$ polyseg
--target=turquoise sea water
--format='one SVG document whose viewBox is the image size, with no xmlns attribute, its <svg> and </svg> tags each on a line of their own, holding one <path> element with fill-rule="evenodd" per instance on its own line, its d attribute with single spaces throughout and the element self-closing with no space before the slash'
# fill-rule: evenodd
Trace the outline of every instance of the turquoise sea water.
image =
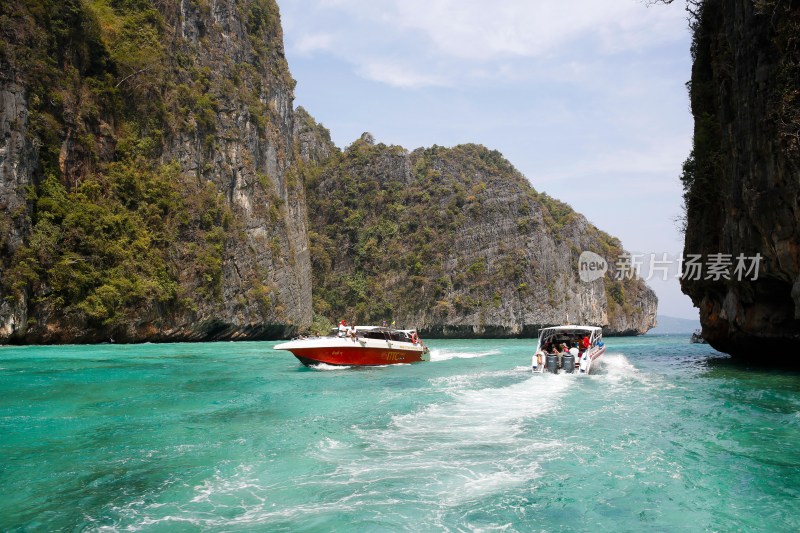
<svg viewBox="0 0 800 533">
<path fill-rule="evenodd" d="M 307 369 L 289 353 L 271 350 L 274 343 L 223 343 L 120 346 L 3 347 L 0 356 L 0 531 L 54 531 L 644 531 L 800 531 L 800 375 L 740 367 L 707 346 L 689 344 L 686 336 L 607 339 L 608 352 L 597 376 L 530 375 L 531 341 L 431 341 L 432 362 L 413 365 L 363 369 Z"/>
</svg>

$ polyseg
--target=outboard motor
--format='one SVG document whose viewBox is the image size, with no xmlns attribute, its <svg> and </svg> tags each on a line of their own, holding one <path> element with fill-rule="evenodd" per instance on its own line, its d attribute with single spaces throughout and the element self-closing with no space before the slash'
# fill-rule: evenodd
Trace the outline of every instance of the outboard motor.
<svg viewBox="0 0 800 533">
<path fill-rule="evenodd" d="M 546 367 L 547 371 L 554 374 L 558 374 L 558 356 L 554 354 L 546 354 Z"/>
<path fill-rule="evenodd" d="M 573 355 L 568 353 L 563 356 L 563 370 L 568 373 L 574 373 L 575 369 L 575 360 Z"/>
</svg>

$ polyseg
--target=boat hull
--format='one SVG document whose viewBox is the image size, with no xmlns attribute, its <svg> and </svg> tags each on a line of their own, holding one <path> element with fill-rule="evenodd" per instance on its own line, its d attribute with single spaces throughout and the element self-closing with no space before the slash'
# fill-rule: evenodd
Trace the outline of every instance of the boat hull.
<svg viewBox="0 0 800 533">
<path fill-rule="evenodd" d="M 590 373 L 592 372 L 597 361 L 599 359 L 603 356 L 606 350 L 606 346 L 600 346 L 590 352 L 588 362 L 588 368 L 581 370 L 582 373 Z"/>
<path fill-rule="evenodd" d="M 322 364 L 337 366 L 380 366 L 396 364 L 407 364 L 425 361 L 429 361 L 429 350 L 420 344 L 376 342 L 372 341 L 353 341 L 348 339 L 325 343 L 311 341 L 297 341 L 277 345 L 275 349 L 290 351 L 300 362 L 307 366 Z"/>
</svg>

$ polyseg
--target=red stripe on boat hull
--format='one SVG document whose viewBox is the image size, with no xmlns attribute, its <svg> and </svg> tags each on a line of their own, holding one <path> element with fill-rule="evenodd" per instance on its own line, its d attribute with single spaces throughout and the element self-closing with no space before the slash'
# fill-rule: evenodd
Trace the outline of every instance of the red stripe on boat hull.
<svg viewBox="0 0 800 533">
<path fill-rule="evenodd" d="M 374 366 L 394 364 L 406 364 L 424 361 L 423 357 L 427 352 L 383 348 L 351 347 L 338 347 L 334 348 L 326 347 L 316 347 L 312 348 L 295 348 L 290 350 L 305 366 L 322 363 L 339 366 Z"/>
</svg>

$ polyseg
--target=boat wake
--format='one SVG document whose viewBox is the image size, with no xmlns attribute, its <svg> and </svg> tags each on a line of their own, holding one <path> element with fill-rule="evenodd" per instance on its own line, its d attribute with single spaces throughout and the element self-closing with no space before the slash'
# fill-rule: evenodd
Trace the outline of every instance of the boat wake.
<svg viewBox="0 0 800 533">
<path fill-rule="evenodd" d="M 615 388 L 622 387 L 626 387 L 630 385 L 643 386 L 648 388 L 667 389 L 674 388 L 675 385 L 662 379 L 658 376 L 641 371 L 627 358 L 625 354 L 617 352 L 604 354 L 600 361 L 601 365 L 597 369 L 596 376 L 608 382 L 610 386 Z"/>
<path fill-rule="evenodd" d="M 486 351 L 476 352 L 466 352 L 444 349 L 432 349 L 430 353 L 430 361 L 444 361 L 454 359 L 466 359 L 483 357 L 493 355 L 497 355 L 501 353 L 500 351 L 495 349 Z"/>
<path fill-rule="evenodd" d="M 638 371 L 629 361 L 623 353 L 607 353 L 597 362 L 599 363 L 595 368 L 592 377 L 596 379 L 601 379 L 613 385 L 619 385 L 633 378 L 638 374 Z"/>
<path fill-rule="evenodd" d="M 632 376 L 638 374 L 639 372 L 623 353 L 615 352 L 606 353 L 598 362 L 601 364 L 597 368 L 599 374 L 607 375 L 621 378 L 627 376 Z"/>
<path fill-rule="evenodd" d="M 423 527 L 437 528 L 442 509 L 452 508 L 502 493 L 511 488 L 532 483 L 539 476 L 540 458 L 548 456 L 548 451 L 563 447 L 558 440 L 541 435 L 530 427 L 537 417 L 555 408 L 575 381 L 559 375 L 527 379 L 505 387 L 470 390 L 450 390 L 452 401 L 431 405 L 417 412 L 394 416 L 388 426 L 378 429 L 352 428 L 358 444 L 350 446 L 324 439 L 313 450 L 319 460 L 330 462 L 336 470 L 324 482 L 329 491 L 331 483 L 353 495 L 350 503 L 364 495 L 381 494 L 381 500 L 412 502 L 421 506 L 435 506 Z"/>
<path fill-rule="evenodd" d="M 333 371 L 346 370 L 352 368 L 351 366 L 329 365 L 324 363 L 320 363 L 315 365 L 311 365 L 309 368 L 313 370 L 322 371 Z"/>
<path fill-rule="evenodd" d="M 385 525 L 394 524 L 399 529 L 409 521 L 408 509 L 413 509 L 415 525 L 418 530 L 442 530 L 480 502 L 485 512 L 505 512 L 509 506 L 528 505 L 507 497 L 521 486 L 524 492 L 533 491 L 540 482 L 541 464 L 564 449 L 565 443 L 540 420 L 560 408 L 569 392 L 579 381 L 565 375 L 522 376 L 516 369 L 432 378 L 429 384 L 447 394 L 441 400 L 408 414 L 395 415 L 377 427 L 368 423 L 351 426 L 340 436 L 322 435 L 299 454 L 316 467 L 294 475 L 290 484 L 271 471 L 272 458 L 265 463 L 222 465 L 217 473 L 194 486 L 191 499 L 169 510 L 137 501 L 115 511 L 123 521 L 143 526 L 193 526 L 207 528 L 253 527 L 260 524 L 289 529 L 300 520 L 322 520 L 345 513 L 370 512 Z M 344 367 L 319 365 L 317 371 L 339 370 Z M 503 385 L 487 386 L 486 380 L 503 379 Z M 466 352 L 450 352 L 452 357 L 464 356 Z M 468 529 L 486 524 L 470 524 L 467 518 Z M 494 354 L 491 350 L 471 357 Z"/>
</svg>

